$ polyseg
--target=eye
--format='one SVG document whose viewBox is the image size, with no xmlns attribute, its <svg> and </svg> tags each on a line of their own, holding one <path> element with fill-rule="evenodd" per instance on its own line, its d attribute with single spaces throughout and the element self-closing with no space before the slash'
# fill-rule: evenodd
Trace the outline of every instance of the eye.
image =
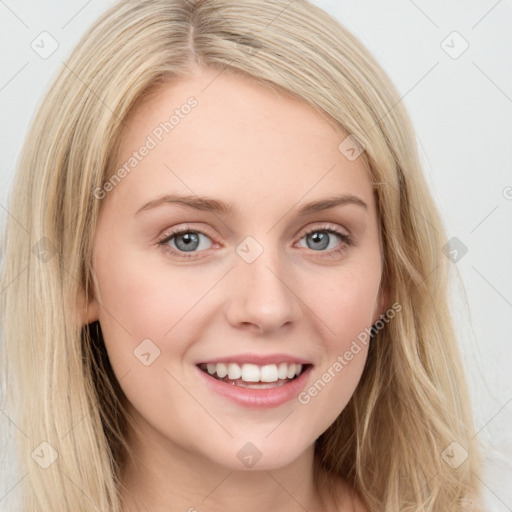
<svg viewBox="0 0 512 512">
<path fill-rule="evenodd" d="M 209 236 L 200 231 L 191 229 L 186 226 L 184 228 L 167 233 L 164 239 L 161 239 L 158 243 L 163 249 L 168 251 L 175 255 L 186 258 L 191 258 L 195 256 L 186 254 L 187 253 L 201 252 L 202 250 L 210 248 L 206 242 L 207 247 L 204 247 L 205 243 L 202 239 L 203 237 L 210 241 Z"/>
<path fill-rule="evenodd" d="M 347 250 L 348 246 L 352 245 L 352 238 L 351 236 L 329 226 L 318 226 L 308 229 L 299 242 L 305 239 L 306 241 L 306 246 L 312 249 L 316 252 L 328 252 L 328 256 L 335 256 L 344 251 Z M 333 238 L 337 238 L 341 240 L 341 243 L 339 243 L 333 247 L 332 244 Z M 325 249 L 333 249 L 333 251 L 325 251 Z"/>
<path fill-rule="evenodd" d="M 165 234 L 163 238 L 158 241 L 158 245 L 164 250 L 170 253 L 174 256 L 187 259 L 195 258 L 197 253 L 210 248 L 214 245 L 209 235 L 201 231 L 185 226 L 180 229 L 177 229 Z M 306 240 L 306 246 L 314 252 L 327 253 L 321 257 L 335 257 L 347 249 L 352 243 L 352 238 L 351 236 L 329 226 L 317 226 L 307 230 L 299 241 Z M 333 247 L 332 246 L 335 237 L 342 241 Z"/>
</svg>

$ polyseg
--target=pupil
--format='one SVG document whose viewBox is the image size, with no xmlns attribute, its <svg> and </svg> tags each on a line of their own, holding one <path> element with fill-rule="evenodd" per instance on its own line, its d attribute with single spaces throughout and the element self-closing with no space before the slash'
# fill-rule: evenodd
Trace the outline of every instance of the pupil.
<svg viewBox="0 0 512 512">
<path fill-rule="evenodd" d="M 328 237 L 326 232 L 320 231 L 319 231 L 312 233 L 310 236 L 314 243 L 320 243 L 320 247 L 316 247 L 316 248 L 325 249 L 328 245 Z"/>
<path fill-rule="evenodd" d="M 197 246 L 194 246 L 194 243 L 198 244 L 198 238 L 199 238 L 197 233 L 187 233 L 182 235 L 181 235 L 176 238 L 176 244 L 179 249 L 184 250 L 193 250 L 197 248 Z"/>
</svg>

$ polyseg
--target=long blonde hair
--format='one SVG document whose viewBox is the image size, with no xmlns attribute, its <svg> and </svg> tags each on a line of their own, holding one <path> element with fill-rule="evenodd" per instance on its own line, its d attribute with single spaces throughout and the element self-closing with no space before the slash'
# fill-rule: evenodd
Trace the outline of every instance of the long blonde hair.
<svg viewBox="0 0 512 512">
<path fill-rule="evenodd" d="M 373 511 L 407 511 L 441 512 L 466 510 L 471 499 L 474 511 L 480 510 L 478 480 L 480 461 L 468 391 L 449 308 L 450 260 L 441 252 L 448 239 L 422 173 L 411 123 L 394 85 L 364 46 L 329 14 L 305 0 L 130 0 L 117 3 L 94 23 L 65 62 L 42 103 L 24 145 L 15 182 L 5 234 L 2 279 L 4 409 L 19 428 L 17 446 L 22 474 L 24 512 L 122 510 L 119 494 L 120 474 L 129 452 L 126 437 L 125 397 L 110 367 L 98 323 L 83 327 L 80 320 L 82 307 L 92 294 L 91 250 L 100 203 L 93 193 L 112 176 L 124 120 L 134 105 L 159 84 L 188 75 L 197 65 L 243 74 L 278 92 L 292 95 L 309 103 L 327 120 L 332 120 L 360 143 L 377 198 L 384 249 L 383 286 L 389 287 L 391 302 L 401 303 L 402 311 L 373 336 L 361 381 L 346 408 L 314 445 L 323 467 L 348 479 Z M 59 457 L 45 468 L 35 462 L 39 452 Z M 461 464 L 449 464 L 455 453 Z"/>
</svg>

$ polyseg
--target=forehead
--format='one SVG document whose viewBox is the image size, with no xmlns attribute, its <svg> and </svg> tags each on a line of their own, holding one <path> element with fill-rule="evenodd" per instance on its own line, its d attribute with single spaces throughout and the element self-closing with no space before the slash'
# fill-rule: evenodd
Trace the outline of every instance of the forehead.
<svg viewBox="0 0 512 512">
<path fill-rule="evenodd" d="M 336 192 L 360 195 L 373 208 L 373 189 L 362 157 L 350 162 L 338 147 L 348 134 L 327 115 L 323 116 L 304 101 L 271 89 L 245 76 L 203 68 L 189 77 L 170 81 L 153 90 L 151 94 L 136 105 L 126 120 L 116 166 L 132 167 L 127 176 L 111 195 L 123 194 L 129 201 L 149 200 L 157 193 L 183 193 L 217 197 L 230 202 L 235 196 L 241 204 L 250 204 L 254 197 L 297 203 L 303 195 L 307 201 Z M 145 156 L 134 161 L 134 155 L 144 146 L 150 147 Z"/>
</svg>

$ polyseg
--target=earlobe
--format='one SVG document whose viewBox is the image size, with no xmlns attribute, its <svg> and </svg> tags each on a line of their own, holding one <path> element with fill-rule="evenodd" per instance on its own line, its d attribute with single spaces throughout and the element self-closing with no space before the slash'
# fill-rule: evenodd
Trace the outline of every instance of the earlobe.
<svg viewBox="0 0 512 512">
<path fill-rule="evenodd" d="M 87 299 L 82 291 L 79 296 L 78 301 L 78 305 L 77 314 L 79 323 L 81 326 L 89 324 L 99 319 L 99 306 L 97 301 L 91 297 Z"/>
<path fill-rule="evenodd" d="M 87 305 L 84 309 L 84 324 L 89 324 L 99 319 L 99 309 L 97 301 L 92 297 Z"/>
<path fill-rule="evenodd" d="M 100 307 L 98 302 L 95 297 L 99 295 L 99 288 L 95 273 L 91 268 L 92 284 L 87 294 L 83 289 L 80 295 L 80 311 L 82 320 L 80 325 L 88 325 L 99 320 L 99 311 Z"/>
</svg>

